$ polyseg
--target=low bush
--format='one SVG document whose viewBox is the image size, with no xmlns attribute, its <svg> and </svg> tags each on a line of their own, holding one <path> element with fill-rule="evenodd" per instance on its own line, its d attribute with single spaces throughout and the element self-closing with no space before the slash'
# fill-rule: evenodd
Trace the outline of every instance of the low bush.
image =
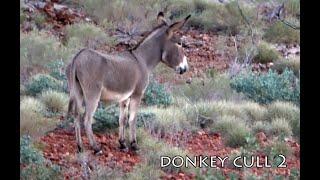
<svg viewBox="0 0 320 180">
<path fill-rule="evenodd" d="M 72 51 L 64 47 L 56 37 L 48 33 L 36 30 L 32 31 L 27 33 L 21 33 L 20 40 L 20 66 L 27 67 L 36 66 L 45 66 L 49 62 L 53 60 L 60 59 L 64 61 L 71 59 Z"/>
<path fill-rule="evenodd" d="M 33 147 L 32 144 L 30 137 L 26 136 L 22 136 L 20 139 L 20 164 L 23 167 L 20 166 L 20 179 L 26 180 L 33 179 L 62 179 L 62 176 L 61 171 L 59 166 L 55 165 L 54 165 L 43 157 L 42 153 Z"/>
<path fill-rule="evenodd" d="M 162 135 L 165 133 L 172 133 L 177 131 L 190 130 L 193 128 L 192 124 L 193 123 L 187 120 L 187 115 L 183 110 L 182 108 L 170 106 L 171 107 L 165 108 L 150 107 L 142 109 L 141 112 L 147 114 L 152 114 L 154 115 L 153 119 L 154 120 L 147 124 L 147 128 L 152 132 L 150 133 L 161 133 Z"/>
<path fill-rule="evenodd" d="M 174 93 L 177 97 L 182 95 L 187 98 L 191 101 L 194 102 L 202 100 L 207 100 L 205 101 L 214 100 L 238 100 L 242 98 L 240 94 L 234 93 L 230 86 L 230 79 L 227 74 L 215 74 L 213 75 L 209 75 L 213 77 L 211 77 L 200 79 L 196 78 L 189 84 L 180 85 L 175 88 Z"/>
<path fill-rule="evenodd" d="M 47 64 L 48 70 L 49 68 L 50 76 L 51 76 L 58 80 L 62 80 L 60 81 L 66 80 L 66 76 L 64 68 L 65 66 L 64 60 L 63 62 L 60 58 L 60 60 L 56 60 L 51 62 Z"/>
<path fill-rule="evenodd" d="M 260 63 L 264 63 L 273 62 L 277 61 L 280 57 L 280 53 L 273 47 L 269 44 L 265 42 L 260 42 L 260 43 L 257 48 L 257 53 L 253 58 L 253 62 Z"/>
<path fill-rule="evenodd" d="M 45 159 L 39 151 L 32 146 L 32 144 L 31 137 L 25 135 L 20 138 L 20 164 L 23 164 L 28 165 L 33 163 L 38 164 L 42 164 L 45 160 Z"/>
<path fill-rule="evenodd" d="M 248 101 L 240 104 L 242 110 L 247 114 L 248 118 L 251 122 L 258 121 L 262 121 L 266 120 L 267 109 L 265 107 L 253 102 Z"/>
<path fill-rule="evenodd" d="M 271 121 L 272 119 L 281 118 L 287 120 L 290 125 L 292 129 L 294 135 L 298 137 L 300 136 L 300 108 L 295 105 L 291 103 L 287 102 L 281 102 L 277 101 L 273 103 L 269 105 L 268 104 L 268 108 L 267 119 Z"/>
<path fill-rule="evenodd" d="M 272 127 L 270 123 L 265 121 L 258 121 L 254 122 L 254 123 L 251 128 L 254 134 L 256 134 L 260 132 L 262 132 L 267 135 L 271 134 L 271 131 Z"/>
<path fill-rule="evenodd" d="M 269 145 L 265 148 L 263 150 L 266 154 L 271 162 L 272 167 L 276 167 L 284 160 L 278 156 L 281 155 L 282 155 L 286 157 L 290 156 L 292 154 L 292 150 L 291 148 L 286 142 L 282 141 L 275 140 Z"/>
<path fill-rule="evenodd" d="M 300 44 L 300 32 L 297 30 L 293 29 L 290 27 L 281 22 L 277 21 L 266 30 L 264 36 L 263 34 L 263 38 L 267 41 L 271 43 L 280 43 L 293 44 L 297 43 Z"/>
<path fill-rule="evenodd" d="M 113 42 L 113 38 L 109 37 L 101 28 L 90 23 L 75 23 L 77 24 L 68 25 L 66 28 L 66 36 L 67 46 L 73 48 L 77 49 L 85 47 L 92 48 L 94 49 L 102 45 L 107 43 L 109 44 Z"/>
<path fill-rule="evenodd" d="M 51 112 L 52 113 L 63 113 L 66 109 L 68 102 L 68 96 L 65 94 L 64 93 L 50 90 L 42 93 L 41 98 L 42 102 L 45 104 L 47 111 Z"/>
<path fill-rule="evenodd" d="M 270 68 L 276 71 L 281 74 L 282 73 L 286 70 L 284 69 L 288 69 L 294 72 L 295 76 L 299 77 L 300 73 L 300 58 L 296 58 L 292 59 L 283 59 L 275 62 L 273 66 Z"/>
<path fill-rule="evenodd" d="M 155 81 L 151 81 L 148 85 L 148 86 L 143 97 L 142 102 L 147 105 L 153 105 L 162 106 L 166 107 L 172 104 L 173 99 L 172 97 L 166 89 L 164 85 L 159 83 Z"/>
<path fill-rule="evenodd" d="M 20 134 L 23 135 L 29 135 L 35 138 L 42 136 L 43 134 L 49 130 L 53 129 L 55 127 L 56 123 L 54 120 L 50 119 L 45 119 L 42 114 L 45 112 L 45 108 L 44 104 L 40 101 L 31 97 L 26 97 L 21 100 L 20 105 Z"/>
<path fill-rule="evenodd" d="M 34 96 L 39 94 L 47 90 L 62 90 L 63 86 L 62 82 L 54 78 L 49 75 L 43 74 L 38 74 L 34 76 L 33 76 L 26 85 L 26 91 L 28 95 L 30 95 Z"/>
<path fill-rule="evenodd" d="M 244 121 L 234 116 L 230 116 L 226 115 L 227 116 L 222 116 L 221 119 L 217 120 L 217 122 L 215 122 L 213 126 L 212 131 L 221 133 L 225 136 L 226 140 L 226 144 L 231 147 L 236 147 L 243 146 L 247 144 L 247 138 L 250 134 L 250 130 L 246 125 Z"/>
<path fill-rule="evenodd" d="M 272 120 L 271 125 L 271 133 L 276 136 L 291 136 L 292 134 L 292 129 L 290 125 L 286 119 L 280 118 L 276 118 Z"/>
<path fill-rule="evenodd" d="M 289 70 L 285 70 L 282 74 L 278 74 L 271 70 L 269 72 L 264 74 L 260 74 L 258 75 L 252 72 L 243 73 L 236 76 L 231 80 L 231 87 L 237 91 L 242 93 L 249 98 L 257 102 L 265 104 L 271 103 L 271 102 L 276 100 L 285 101 L 290 101 L 299 104 L 300 102 L 300 87 L 299 80 L 295 77 L 293 72 Z"/>
</svg>

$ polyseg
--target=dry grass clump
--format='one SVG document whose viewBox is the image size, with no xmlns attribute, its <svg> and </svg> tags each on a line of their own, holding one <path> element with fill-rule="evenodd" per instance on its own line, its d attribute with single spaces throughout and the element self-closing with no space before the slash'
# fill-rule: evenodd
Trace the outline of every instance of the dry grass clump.
<svg viewBox="0 0 320 180">
<path fill-rule="evenodd" d="M 56 91 L 50 90 L 49 91 L 43 92 L 41 95 L 41 99 L 44 104 L 45 104 L 46 108 L 49 112 L 56 113 L 61 113 L 65 111 L 67 106 L 68 100 L 68 96 L 64 93 Z"/>
<path fill-rule="evenodd" d="M 44 118 L 42 114 L 45 110 L 45 108 L 44 104 L 40 101 L 34 98 L 30 97 L 26 97 L 21 100 L 20 105 L 20 135 L 29 135 L 32 137 L 36 138 L 41 136 L 46 132 L 54 128 L 56 124 L 57 123 L 53 120 Z"/>
</svg>

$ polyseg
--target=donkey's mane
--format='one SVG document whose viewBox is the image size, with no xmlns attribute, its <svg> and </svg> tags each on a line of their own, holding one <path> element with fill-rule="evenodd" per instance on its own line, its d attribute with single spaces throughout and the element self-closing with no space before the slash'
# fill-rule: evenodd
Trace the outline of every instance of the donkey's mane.
<svg viewBox="0 0 320 180">
<path fill-rule="evenodd" d="M 142 39 L 132 48 L 129 49 L 130 52 L 138 48 L 150 34 L 166 25 L 167 24 L 163 23 L 155 27 L 150 31 L 146 33 Z"/>
</svg>

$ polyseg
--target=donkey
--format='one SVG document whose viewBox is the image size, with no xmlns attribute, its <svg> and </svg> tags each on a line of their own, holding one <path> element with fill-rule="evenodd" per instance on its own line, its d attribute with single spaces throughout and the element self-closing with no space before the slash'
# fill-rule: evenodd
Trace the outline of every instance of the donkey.
<svg viewBox="0 0 320 180">
<path fill-rule="evenodd" d="M 104 54 L 94 50 L 86 48 L 79 51 L 74 57 L 71 63 L 67 66 L 66 71 L 68 82 L 70 100 L 69 101 L 67 116 L 73 115 L 75 118 L 75 131 L 78 151 L 82 153 L 83 147 L 81 137 L 80 114 L 80 109 L 84 103 L 85 111 L 83 116 L 84 128 L 90 144 L 96 154 L 102 153 L 101 146 L 97 144 L 93 135 L 92 126 L 92 118 L 100 100 L 105 101 L 118 102 L 120 107 L 119 126 L 119 145 L 120 150 L 126 150 L 125 137 L 125 126 L 129 114 L 130 143 L 129 148 L 135 152 L 139 149 L 137 144 L 136 135 L 136 116 L 139 105 L 149 81 L 149 75 L 159 62 L 161 62 L 174 69 L 177 73 L 182 74 L 188 70 L 187 58 L 184 54 L 182 46 L 175 42 L 174 32 L 180 29 L 184 25 L 191 15 L 182 20 L 169 25 L 164 18 L 163 12 L 160 12 L 157 17 L 158 26 L 148 33 L 142 41 L 134 48 L 116 55 Z"/>
</svg>

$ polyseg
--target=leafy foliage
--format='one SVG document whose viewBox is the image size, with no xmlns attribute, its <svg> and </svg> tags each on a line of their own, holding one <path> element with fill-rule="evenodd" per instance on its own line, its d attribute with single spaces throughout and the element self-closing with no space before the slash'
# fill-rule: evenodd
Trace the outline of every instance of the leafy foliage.
<svg viewBox="0 0 320 180">
<path fill-rule="evenodd" d="M 65 62 L 60 59 L 61 60 L 56 60 L 49 63 L 47 65 L 48 68 L 50 73 L 49 74 L 56 79 L 62 81 L 62 90 L 65 92 L 69 91 L 68 90 L 67 78 L 65 72 Z"/>
<path fill-rule="evenodd" d="M 32 148 L 31 141 L 31 137 L 29 136 L 22 136 L 20 139 L 20 163 L 26 164 L 37 163 L 35 164 L 40 164 L 44 162 L 45 160 L 41 153 L 37 151 L 33 146 Z"/>
<path fill-rule="evenodd" d="M 280 58 L 280 54 L 279 53 L 275 48 L 271 47 L 271 45 L 265 42 L 261 42 L 258 47 L 257 50 L 257 54 L 258 55 L 254 56 L 254 62 L 263 63 L 272 62 L 276 61 Z"/>
<path fill-rule="evenodd" d="M 28 94 L 34 96 L 46 90 L 61 90 L 62 88 L 62 82 L 54 78 L 49 75 L 43 74 L 37 74 L 31 78 L 26 86 L 27 95 Z"/>
<path fill-rule="evenodd" d="M 155 81 L 151 81 L 153 82 L 150 82 L 145 92 L 144 96 L 142 100 L 146 105 L 152 105 L 163 106 L 165 107 L 171 105 L 173 100 L 172 96 L 168 93 L 163 84 L 161 84 Z"/>
<path fill-rule="evenodd" d="M 244 73 L 237 76 L 232 79 L 231 83 L 231 87 L 238 92 L 242 92 L 247 97 L 252 99 L 257 102 L 265 104 L 270 103 L 275 100 L 288 101 L 295 102 L 293 103 L 299 104 L 300 98 L 300 88 L 299 79 L 297 79 L 292 71 L 286 69 L 282 74 L 278 74 L 271 70 L 270 69 L 268 73 L 264 74 L 257 75 L 252 72 Z"/>
<path fill-rule="evenodd" d="M 68 101 L 68 96 L 65 94 L 64 93 L 50 90 L 48 91 L 46 91 L 41 94 L 41 98 L 44 103 L 45 104 L 48 111 L 54 113 L 60 113 L 64 112 L 65 109 L 67 105 Z"/>
<path fill-rule="evenodd" d="M 283 73 L 285 69 L 288 69 L 293 71 L 295 75 L 295 76 L 299 77 L 300 73 L 300 60 L 299 58 L 295 58 L 293 59 L 283 59 L 275 62 L 273 66 L 271 68 L 275 70 L 279 73 Z"/>
<path fill-rule="evenodd" d="M 61 179 L 60 167 L 52 164 L 52 163 L 44 158 L 41 152 L 36 149 L 32 146 L 32 142 L 29 136 L 22 136 L 20 139 L 20 164 L 24 166 L 24 167 L 19 170 L 21 170 L 20 179 L 26 180 L 31 179 L 43 180 L 56 179 Z"/>
</svg>

